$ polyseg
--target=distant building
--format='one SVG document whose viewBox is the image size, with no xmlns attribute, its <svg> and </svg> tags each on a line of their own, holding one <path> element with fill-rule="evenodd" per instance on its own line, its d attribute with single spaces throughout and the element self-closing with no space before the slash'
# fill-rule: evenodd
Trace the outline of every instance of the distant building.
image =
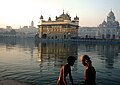
<svg viewBox="0 0 120 85">
<path fill-rule="evenodd" d="M 6 29 L 12 29 L 12 27 L 10 26 L 6 26 Z"/>
<path fill-rule="evenodd" d="M 100 38 L 109 39 L 114 39 L 118 38 L 119 34 L 118 33 L 119 29 L 120 31 L 119 22 L 115 20 L 115 16 L 113 12 L 111 11 L 113 10 L 111 10 L 108 15 L 107 18 L 106 22 L 105 20 L 102 22 L 103 23 L 99 25 Z"/>
<path fill-rule="evenodd" d="M 6 26 L 6 29 L 0 28 L 0 36 L 13 36 L 13 35 L 17 37 L 25 37 L 23 38 L 30 37 L 35 37 L 36 33 L 37 35 L 38 29 L 39 28 L 34 27 L 34 23 L 32 20 L 31 25 L 32 26 L 25 26 L 21 27 L 21 25 L 19 29 L 12 29 L 12 27 L 10 26 Z"/>
<path fill-rule="evenodd" d="M 20 25 L 20 27 L 17 31 L 16 29 L 17 33 L 17 36 L 24 37 L 35 37 L 36 33 L 38 32 L 38 28 L 36 28 L 34 27 L 34 23 L 35 22 L 31 21 L 31 26 L 25 26 L 21 27 Z"/>
<path fill-rule="evenodd" d="M 23 26 L 23 28 L 28 28 L 28 26 Z"/>
<path fill-rule="evenodd" d="M 31 21 L 31 28 L 34 28 L 34 23 L 35 22 Z"/>
<path fill-rule="evenodd" d="M 115 16 L 113 12 L 111 11 L 113 10 L 111 10 L 108 15 L 107 18 L 106 22 L 105 20 L 101 23 L 103 24 L 101 24 L 97 27 L 80 27 L 78 30 L 78 36 L 81 38 L 91 38 L 106 39 L 120 39 L 120 29 L 119 22 L 115 20 Z"/>
<path fill-rule="evenodd" d="M 71 20 L 71 18 L 69 14 L 67 12 L 65 15 L 64 11 L 63 9 L 63 13 L 58 17 L 56 15 L 56 20 L 54 21 L 51 20 L 51 18 L 50 16 L 46 22 L 41 14 L 40 20 L 38 24 L 39 29 L 38 30 L 39 36 L 40 38 L 51 39 L 69 39 L 73 37 L 76 37 L 78 34 L 78 30 L 77 30 L 79 26 L 79 18 L 77 16 L 73 19 L 75 20 Z"/>
<path fill-rule="evenodd" d="M 98 38 L 99 36 L 98 31 L 99 31 L 98 27 L 80 27 L 78 30 L 78 36 L 81 38 L 88 38 L 86 39 L 91 38 Z"/>
</svg>

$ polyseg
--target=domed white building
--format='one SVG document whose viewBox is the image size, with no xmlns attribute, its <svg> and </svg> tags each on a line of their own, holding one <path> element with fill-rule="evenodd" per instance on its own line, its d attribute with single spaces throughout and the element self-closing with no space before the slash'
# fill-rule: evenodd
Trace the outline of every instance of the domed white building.
<svg viewBox="0 0 120 85">
<path fill-rule="evenodd" d="M 119 36 L 118 32 L 119 30 L 119 22 L 115 20 L 115 16 L 112 10 L 111 10 L 108 15 L 107 18 L 106 22 L 105 19 L 102 23 L 102 24 L 99 25 L 99 30 L 100 38 L 105 39 L 117 39 Z"/>
<path fill-rule="evenodd" d="M 115 16 L 112 10 L 111 10 L 108 15 L 106 20 L 103 21 L 102 24 L 101 24 L 97 27 L 80 27 L 78 30 L 78 36 L 81 38 L 89 38 L 104 39 L 120 39 L 120 31 L 119 22 L 115 20 Z"/>
</svg>

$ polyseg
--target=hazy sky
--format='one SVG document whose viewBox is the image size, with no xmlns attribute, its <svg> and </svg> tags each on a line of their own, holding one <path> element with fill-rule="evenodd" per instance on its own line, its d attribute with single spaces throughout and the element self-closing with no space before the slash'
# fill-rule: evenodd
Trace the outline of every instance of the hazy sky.
<svg viewBox="0 0 120 85">
<path fill-rule="evenodd" d="M 55 17 L 58 16 L 63 13 L 63 11 L 64 9 L 64 12 L 70 14 L 70 15 L 72 19 L 77 15 L 80 19 L 80 26 L 97 26 L 102 23 L 103 20 L 106 20 L 106 18 L 111 9 L 112 9 L 116 17 L 116 20 L 120 22 L 120 0 L 0 0 L 0 27 L 4 27 L 8 25 L 12 26 L 14 28 L 19 28 L 21 25 L 21 27 L 25 25 L 29 26 L 32 20 L 33 20 L 36 27 L 37 27 L 38 22 L 41 14 L 42 14 L 45 20 L 48 20 L 48 17 L 51 17 L 53 21 L 54 19 L 55 21 Z"/>
</svg>

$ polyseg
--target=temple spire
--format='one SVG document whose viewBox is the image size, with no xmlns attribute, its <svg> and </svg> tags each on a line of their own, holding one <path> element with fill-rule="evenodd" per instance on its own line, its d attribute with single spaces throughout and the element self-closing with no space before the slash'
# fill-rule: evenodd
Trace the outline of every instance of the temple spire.
<svg viewBox="0 0 120 85">
<path fill-rule="evenodd" d="M 64 11 L 63 9 L 63 13 L 64 15 Z"/>
</svg>

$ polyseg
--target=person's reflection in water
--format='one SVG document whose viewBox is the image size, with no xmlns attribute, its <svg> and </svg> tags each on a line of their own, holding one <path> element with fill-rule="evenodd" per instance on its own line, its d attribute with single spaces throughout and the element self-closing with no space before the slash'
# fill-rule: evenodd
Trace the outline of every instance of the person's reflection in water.
<svg viewBox="0 0 120 85">
<path fill-rule="evenodd" d="M 82 63 L 85 67 L 86 65 L 86 70 L 84 72 L 84 83 L 83 81 L 81 85 L 96 85 L 96 80 L 95 82 L 96 78 L 96 72 L 93 66 L 92 65 L 92 61 L 91 61 L 89 56 L 87 55 L 82 55 L 80 56 L 81 58 Z"/>
<path fill-rule="evenodd" d="M 76 59 L 74 56 L 70 56 L 67 58 L 67 62 L 68 62 L 66 65 L 62 66 L 61 71 L 60 69 L 60 73 L 57 83 L 57 85 L 67 85 L 66 78 L 67 74 L 69 74 L 69 77 L 72 84 L 73 85 L 73 81 L 71 73 L 71 69 L 70 66 L 73 66 Z"/>
</svg>

